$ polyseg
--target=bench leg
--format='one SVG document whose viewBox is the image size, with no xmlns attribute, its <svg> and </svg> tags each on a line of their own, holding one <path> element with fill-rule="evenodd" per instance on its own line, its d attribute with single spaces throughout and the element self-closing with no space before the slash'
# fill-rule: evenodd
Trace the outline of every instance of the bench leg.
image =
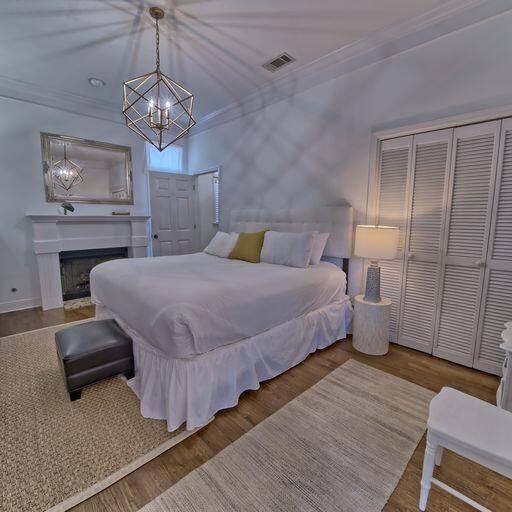
<svg viewBox="0 0 512 512">
<path fill-rule="evenodd" d="M 440 466 L 442 462 L 443 451 L 443 447 L 442 446 L 438 446 L 436 453 L 435 461 L 435 465 L 438 466 Z"/>
<path fill-rule="evenodd" d="M 135 376 L 134 369 L 131 369 L 124 372 L 125 379 L 126 378 L 128 380 L 132 379 Z"/>
<path fill-rule="evenodd" d="M 422 477 L 421 484 L 421 491 L 420 496 L 419 507 L 421 511 L 425 511 L 429 493 L 431 486 L 431 482 L 433 474 L 435 463 L 436 458 L 436 454 L 438 447 L 427 440 L 427 442 L 424 457 Z"/>
<path fill-rule="evenodd" d="M 79 399 L 81 398 L 82 390 L 83 389 L 78 389 L 80 390 L 77 390 L 69 392 L 70 400 L 70 401 L 74 401 Z"/>
</svg>

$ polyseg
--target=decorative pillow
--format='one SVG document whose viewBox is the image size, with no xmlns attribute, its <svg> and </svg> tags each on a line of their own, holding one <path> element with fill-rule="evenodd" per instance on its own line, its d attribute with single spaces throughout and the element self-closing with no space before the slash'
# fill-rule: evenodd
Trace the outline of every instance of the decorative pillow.
<svg viewBox="0 0 512 512">
<path fill-rule="evenodd" d="M 315 232 L 295 233 L 269 231 L 265 233 L 263 248 L 261 252 L 261 261 L 263 262 L 301 268 L 306 268 L 309 264 L 314 242 Z"/>
<path fill-rule="evenodd" d="M 229 259 L 237 259 L 253 263 L 260 263 L 260 255 L 263 244 L 265 234 L 265 230 L 260 232 L 248 233 L 241 232 L 238 236 L 237 242 L 229 255 Z"/>
<path fill-rule="evenodd" d="M 204 250 L 206 253 L 223 258 L 227 258 L 233 249 L 237 241 L 238 237 L 238 233 L 227 233 L 218 231 L 208 245 Z"/>
<path fill-rule="evenodd" d="M 312 251 L 310 261 L 310 265 L 317 265 L 320 261 L 324 251 L 327 242 L 330 235 L 330 233 L 322 233 L 316 232 Z"/>
</svg>

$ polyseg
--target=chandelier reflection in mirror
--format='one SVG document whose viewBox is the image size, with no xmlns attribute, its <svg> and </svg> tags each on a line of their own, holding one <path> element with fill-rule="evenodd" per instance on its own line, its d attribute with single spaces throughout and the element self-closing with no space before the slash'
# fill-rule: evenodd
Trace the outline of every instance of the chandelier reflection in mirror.
<svg viewBox="0 0 512 512">
<path fill-rule="evenodd" d="M 194 96 L 182 86 L 161 72 L 160 67 L 159 40 L 159 22 L 164 16 L 164 11 L 157 7 L 150 7 L 149 12 L 156 23 L 156 71 L 126 81 L 123 85 L 123 112 L 127 126 L 154 146 L 161 152 L 174 142 L 186 135 L 195 123 L 192 112 Z"/>
<path fill-rule="evenodd" d="M 53 162 L 52 167 L 52 173 L 55 185 L 63 189 L 67 192 L 84 181 L 82 173 L 84 169 L 81 167 L 71 159 L 67 158 L 66 147 L 66 143 L 64 145 L 63 159 Z"/>
</svg>

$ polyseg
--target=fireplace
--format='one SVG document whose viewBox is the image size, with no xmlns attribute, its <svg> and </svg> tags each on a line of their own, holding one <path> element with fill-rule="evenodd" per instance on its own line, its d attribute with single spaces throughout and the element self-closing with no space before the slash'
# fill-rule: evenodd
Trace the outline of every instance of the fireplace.
<svg viewBox="0 0 512 512">
<path fill-rule="evenodd" d="M 127 247 L 119 248 L 93 249 L 67 251 L 63 251 L 59 253 L 62 292 L 63 300 L 67 300 L 90 296 L 90 284 L 89 275 L 92 268 L 101 263 L 106 261 L 128 257 Z"/>
</svg>

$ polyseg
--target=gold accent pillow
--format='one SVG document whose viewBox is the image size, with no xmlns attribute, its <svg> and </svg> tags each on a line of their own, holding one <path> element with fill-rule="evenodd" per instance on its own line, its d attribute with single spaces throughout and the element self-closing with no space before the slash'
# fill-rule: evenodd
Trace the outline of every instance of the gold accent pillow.
<svg viewBox="0 0 512 512">
<path fill-rule="evenodd" d="M 247 233 L 243 232 L 239 234 L 237 242 L 229 255 L 229 259 L 237 259 L 253 263 L 260 263 L 260 255 L 264 240 L 265 231 L 259 231 L 261 232 Z"/>
</svg>

